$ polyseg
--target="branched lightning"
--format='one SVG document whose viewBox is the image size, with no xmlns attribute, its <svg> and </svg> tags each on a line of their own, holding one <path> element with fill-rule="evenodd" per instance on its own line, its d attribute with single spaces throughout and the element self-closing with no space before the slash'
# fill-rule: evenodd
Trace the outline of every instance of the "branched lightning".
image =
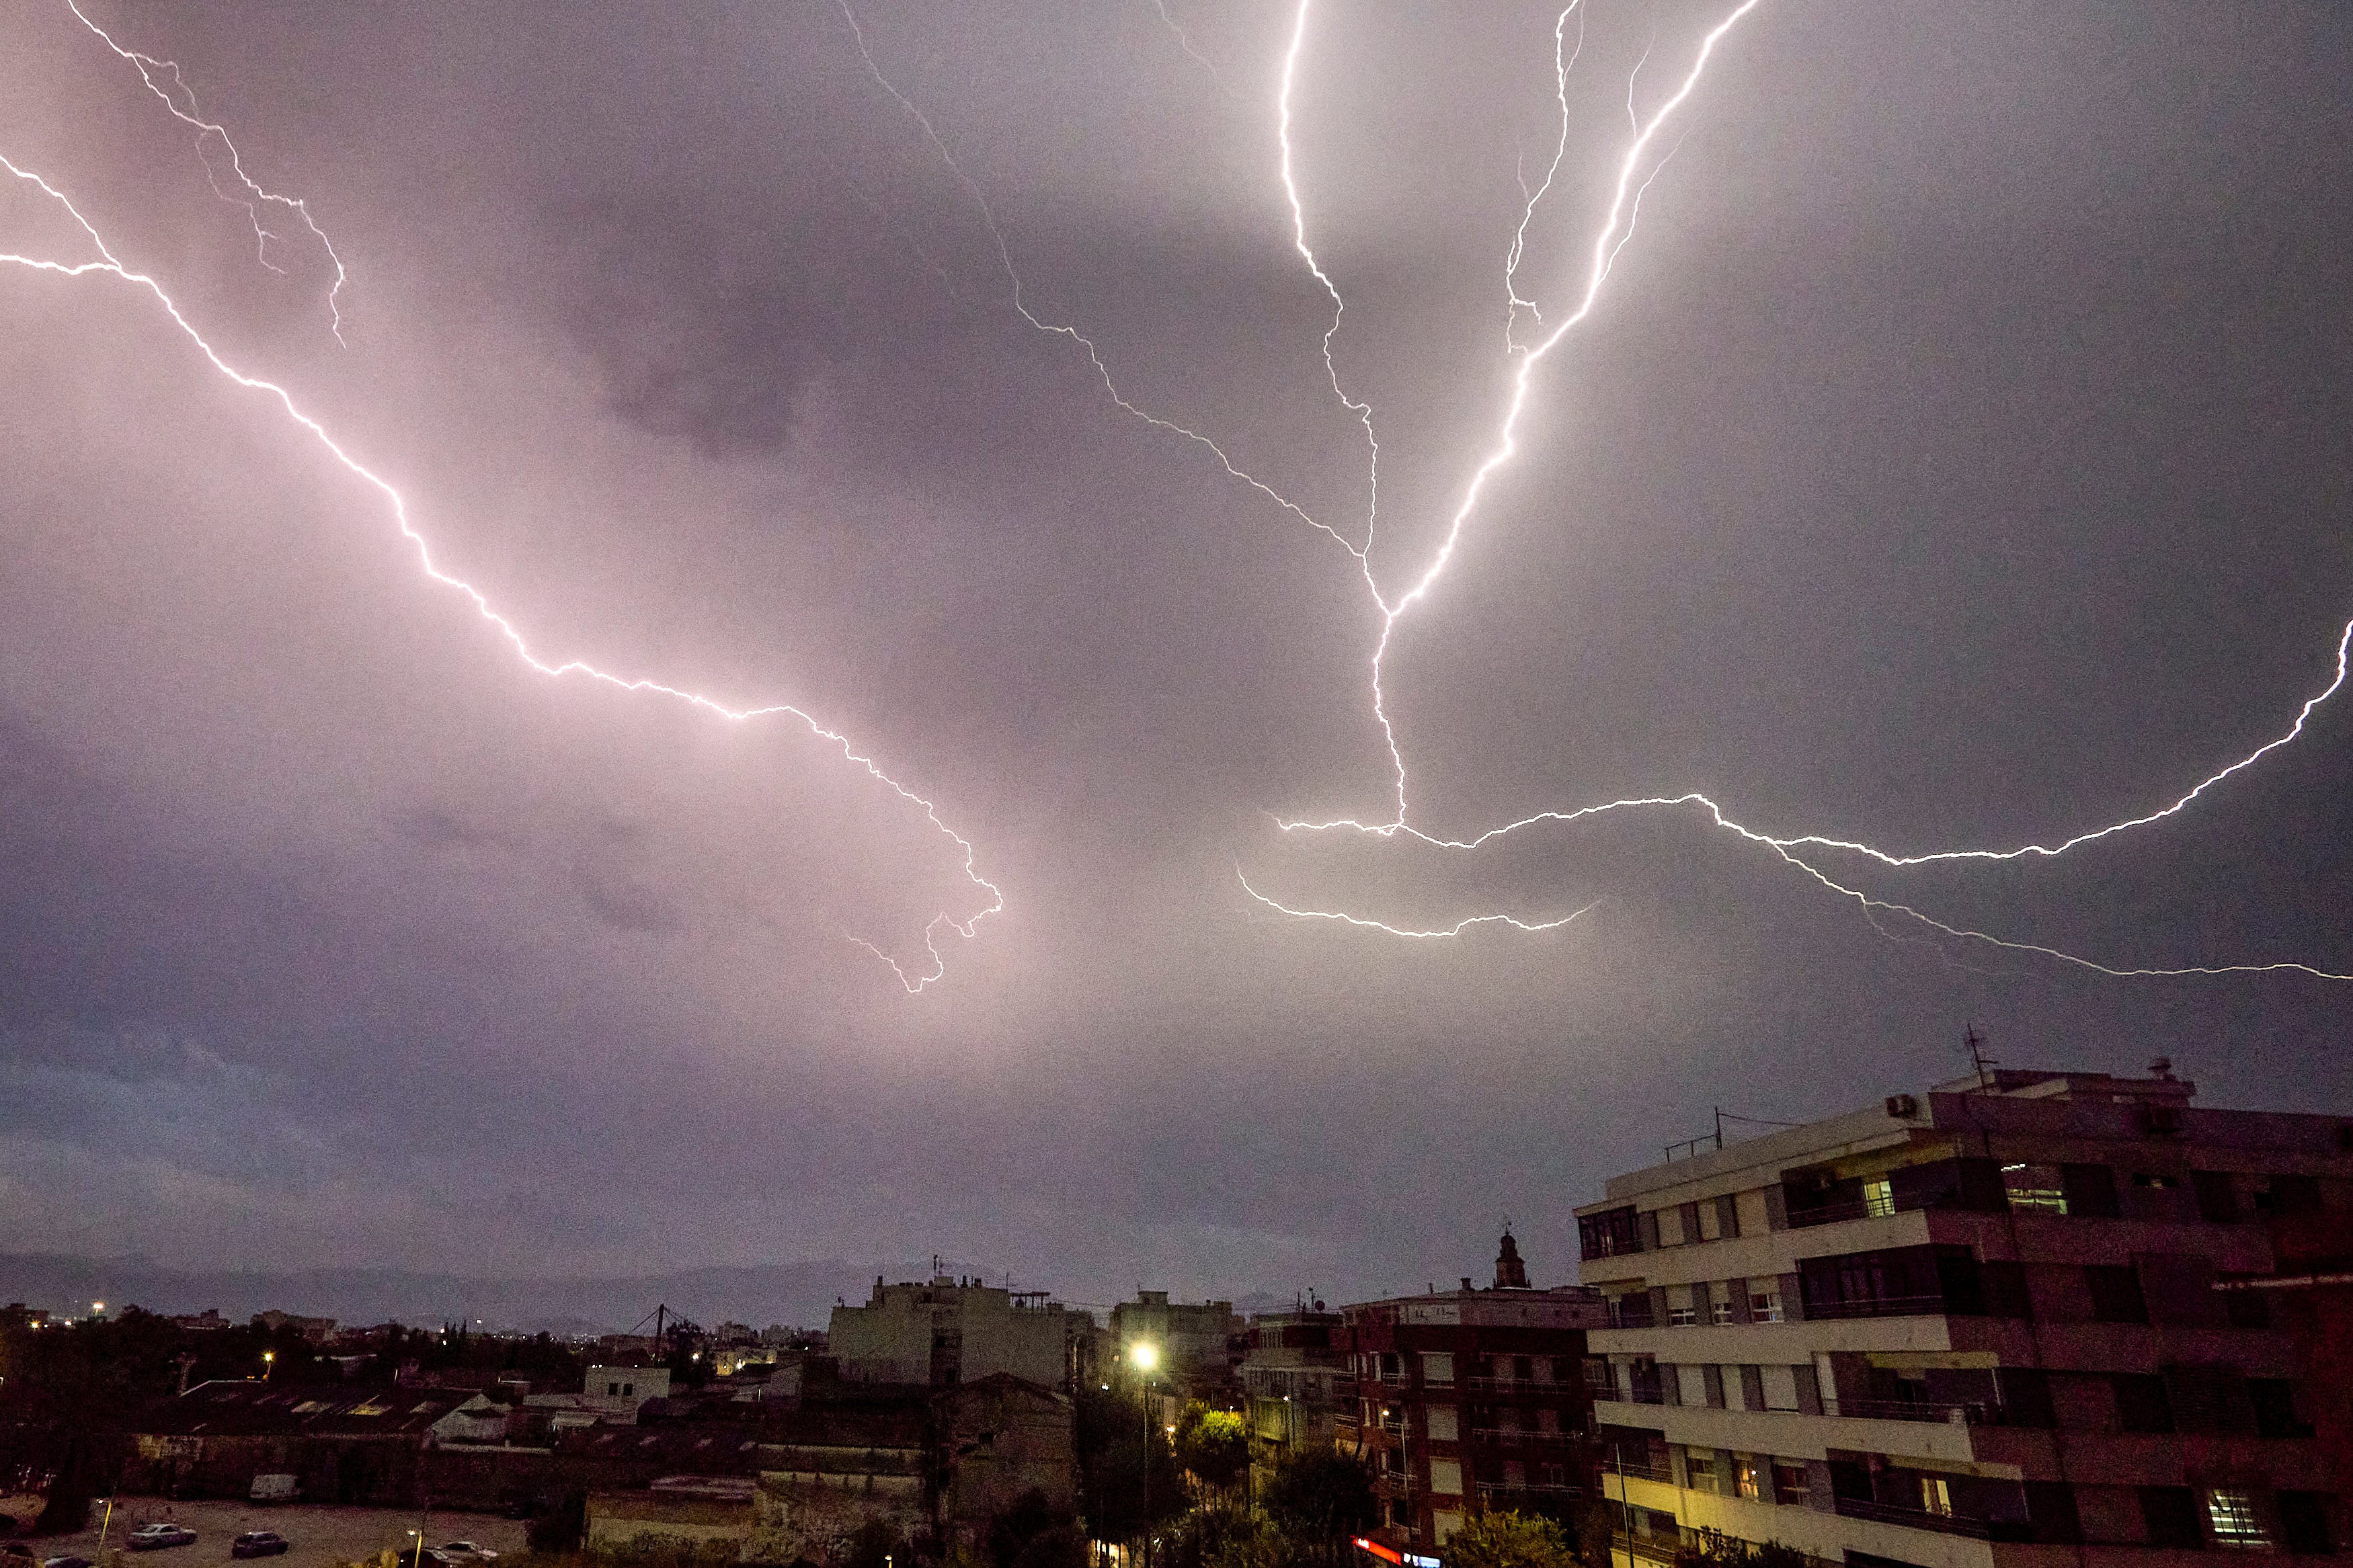
<svg viewBox="0 0 2353 1568">
<path fill-rule="evenodd" d="M 1293 174 L 1293 118 L 1292 101 L 1298 64 L 1305 41 L 1312 0 L 1301 0 L 1282 70 L 1277 119 L 1281 177 L 1292 213 L 1293 247 L 1333 302 L 1333 315 L 1322 339 L 1322 352 L 1332 390 L 1340 402 L 1359 418 L 1369 450 L 1367 510 L 1364 548 L 1357 552 L 1361 561 L 1370 550 L 1377 520 L 1379 447 L 1369 404 L 1352 398 L 1343 386 L 1334 358 L 1333 343 L 1345 317 L 1345 304 L 1335 284 L 1321 267 L 1307 238 L 1304 208 Z M 1377 601 L 1379 595 L 1367 567 L 1366 580 Z"/>
<path fill-rule="evenodd" d="M 268 227 L 261 215 L 264 207 L 277 206 L 296 216 L 318 242 L 333 268 L 334 278 L 327 294 L 332 331 L 339 344 L 343 342 L 339 297 L 346 279 L 345 268 L 328 236 L 313 219 L 304 200 L 264 189 L 247 174 L 238 150 L 225 127 L 203 118 L 195 96 L 175 61 L 157 59 L 121 45 L 80 9 L 78 0 L 67 0 L 76 17 L 114 54 L 135 67 L 148 89 L 174 118 L 196 130 L 198 156 L 216 197 L 246 210 L 254 233 L 259 263 L 273 272 L 284 273 L 269 258 L 269 243 L 283 237 Z M 216 140 L 226 153 L 230 171 L 245 194 L 237 195 L 222 190 L 214 161 L 206 149 Z M 157 74 L 169 73 L 171 91 L 158 82 Z"/>
<path fill-rule="evenodd" d="M 1530 193 L 1523 183 L 1525 207 L 1506 255 L 1505 274 L 1507 310 L 1505 342 L 1507 354 L 1518 351 L 1516 336 L 1520 314 L 1524 310 L 1540 329 L 1544 321 L 1537 303 L 1518 294 L 1517 274 L 1525 251 L 1527 229 L 1566 157 L 1569 132 L 1570 109 L 1567 94 L 1568 77 L 1584 46 L 1585 22 L 1580 0 L 1575 0 L 1557 16 L 1554 31 L 1554 59 L 1559 122 L 1556 149 L 1541 183 Z M 1577 16 L 1578 28 L 1577 47 L 1564 57 L 1565 29 L 1570 15 Z"/>
<path fill-rule="evenodd" d="M 1642 196 L 1673 154 L 1672 148 L 1636 180 L 1662 128 L 1695 90 L 1719 42 L 1762 1 L 1742 0 L 1703 37 L 1692 67 L 1675 91 L 1644 121 L 1634 104 L 1635 83 L 1651 52 L 1646 48 L 1627 88 L 1633 138 L 1619 166 L 1612 201 L 1594 241 L 1584 290 L 1569 314 L 1548 325 L 1535 301 L 1522 297 L 1517 283 L 1528 228 L 1565 155 L 1567 133 L 1567 79 L 1577 52 L 1563 52 L 1567 17 L 1580 6 L 1574 1 L 1556 16 L 1554 33 L 1556 94 L 1562 118 L 1559 143 L 1544 179 L 1526 198 L 1506 254 L 1507 354 L 1516 359 L 1508 402 L 1492 448 L 1472 472 L 1434 555 L 1421 575 L 1394 600 L 1383 595 L 1367 569 L 1366 579 L 1384 618 L 1371 660 L 1371 708 L 1392 762 L 1397 811 L 1390 820 L 1279 821 L 1284 831 L 1350 830 L 1384 838 L 1407 837 L 1440 849 L 1472 850 L 1504 835 L 1539 824 L 1571 824 L 1616 811 L 1699 808 L 1715 827 L 1765 848 L 1831 892 L 1854 901 L 1876 928 L 1881 914 L 1904 917 L 1952 939 L 2051 959 L 2119 978 L 2293 973 L 2332 981 L 2353 978 L 2300 963 L 2156 967 L 2107 966 L 2043 944 L 2019 942 L 1938 921 L 1911 906 L 1873 897 L 1833 879 L 1796 850 L 1854 853 L 1894 868 L 1947 861 L 1999 861 L 2056 857 L 2076 847 L 2161 821 L 2183 810 L 2212 788 L 2300 736 L 2313 712 L 2345 684 L 2353 621 L 2339 638 L 2333 679 L 2303 706 L 2286 731 L 2209 775 L 2168 805 L 2052 843 L 2031 843 L 2007 849 L 1952 849 L 1898 855 L 1854 839 L 1815 834 L 1776 836 L 1744 826 L 1700 792 L 1622 799 L 1572 810 L 1540 813 L 1467 839 L 1440 838 L 1409 825 L 1406 764 L 1380 679 L 1396 626 L 1408 610 L 1427 599 L 1451 563 L 1491 477 L 1513 458 L 1535 367 L 1589 314 L 1635 228 Z M 1282 78 L 1281 173 L 1306 261 L 1329 290 L 1331 286 L 1304 245 L 1303 207 L 1293 175 L 1287 110 L 1307 9 L 1303 0 Z M 1334 911 L 1293 910 L 1259 892 L 1244 879 L 1245 891 L 1267 907 L 1302 918 L 1334 919 L 1398 935 L 1453 934 L 1487 920 L 1522 929 L 1546 929 L 1505 916 L 1477 917 L 1445 932 L 1410 931 Z M 1532 347 L 1518 344 L 1516 330 L 1523 310 L 1544 331 Z"/>
<path fill-rule="evenodd" d="M 1393 936 L 1416 939 L 1438 939 L 1457 937 L 1472 927 L 1488 924 L 1504 924 L 1524 932 L 1533 933 L 1556 930 L 1577 920 L 1606 900 L 1598 900 L 1567 915 L 1545 921 L 1527 922 L 1507 915 L 1492 914 L 1469 917 L 1450 928 L 1421 930 L 1401 928 L 1340 911 L 1297 909 L 1283 905 L 1258 891 L 1237 866 L 1237 879 L 1251 899 L 1289 917 L 1334 921 Z"/>
<path fill-rule="evenodd" d="M 1030 310 L 1024 297 L 1024 284 L 1012 258 L 1010 247 L 984 193 L 956 159 L 927 114 L 881 71 L 849 0 L 837 0 L 837 6 L 848 26 L 868 76 L 916 123 L 940 161 L 972 200 L 982 219 L 1009 284 L 1011 309 L 1032 329 L 1079 345 L 1112 402 L 1129 416 L 1205 448 L 1229 476 L 1244 483 L 1302 522 L 1332 539 L 1363 564 L 1364 551 L 1336 530 L 1314 517 L 1270 485 L 1240 468 L 1214 438 L 1133 403 L 1120 390 L 1093 341 L 1073 326 L 1043 320 Z"/>
<path fill-rule="evenodd" d="M 576 658 L 552 663 L 534 653 L 518 626 L 496 610 L 483 592 L 438 565 L 426 539 L 411 521 L 405 500 L 395 486 L 355 458 L 280 384 L 239 371 L 215 350 L 154 278 L 123 264 L 80 210 L 50 182 L 0 154 L 0 166 L 15 178 L 37 187 L 66 212 L 89 238 L 100 259 L 75 263 L 0 251 L 0 264 L 66 279 L 107 277 L 149 294 L 216 372 L 239 387 L 267 395 L 341 467 L 380 494 L 427 577 L 462 595 L 531 668 L 550 678 L 576 675 L 624 691 L 659 694 L 737 723 L 788 715 L 924 815 L 934 829 L 954 843 L 961 858 L 963 874 L 987 900 L 987 907 L 964 920 L 944 911 L 924 927 L 924 942 L 934 963 L 926 972 L 916 975 L 872 944 L 852 937 L 888 963 L 908 993 L 919 993 L 945 971 L 934 937 L 943 925 L 969 939 L 980 921 L 1005 909 L 1003 891 L 977 872 L 976 846 L 945 824 L 935 804 L 890 775 L 842 733 L 828 728 L 799 707 L 782 702 L 741 708 L 653 679 L 613 674 Z"/>
<path fill-rule="evenodd" d="M 1214 65 L 1196 48 L 1183 28 L 1170 13 L 1165 0 L 1151 0 L 1151 4 L 1164 27 L 1173 37 L 1182 51 L 1213 79 L 1217 79 L 1219 74 Z"/>
</svg>

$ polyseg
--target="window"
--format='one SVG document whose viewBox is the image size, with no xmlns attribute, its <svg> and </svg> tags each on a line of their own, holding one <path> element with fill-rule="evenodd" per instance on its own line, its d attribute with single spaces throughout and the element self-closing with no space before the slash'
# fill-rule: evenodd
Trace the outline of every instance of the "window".
<svg viewBox="0 0 2353 1568">
<path fill-rule="evenodd" d="M 2174 1423 L 2163 1377 L 2156 1374 L 2119 1373 L 2110 1375 L 2121 1430 L 2129 1433 L 2171 1433 L 2174 1429 Z"/>
<path fill-rule="evenodd" d="M 2211 1223 L 2233 1223 L 2241 1216 L 2236 1183 L 2231 1173 L 2212 1171 L 2192 1171 L 2191 1179 L 2201 1219 Z"/>
<path fill-rule="evenodd" d="M 2266 1437 L 2303 1437 L 2312 1436 L 2312 1428 L 2296 1417 L 2290 1383 L 2286 1379 L 2250 1378 L 2245 1383 L 2253 1405 L 2257 1434 Z"/>
<path fill-rule="evenodd" d="M 1610 1364 L 1606 1358 L 1598 1356 L 1585 1357 L 1582 1363 L 1583 1381 L 1589 1394 L 1596 1398 L 1614 1397 L 1616 1384 Z"/>
<path fill-rule="evenodd" d="M 2276 1503 L 2281 1527 L 2282 1543 L 2291 1553 L 2327 1554 L 2335 1552 L 2336 1542 L 2324 1494 L 2309 1491 L 2284 1490 L 2276 1494 Z"/>
<path fill-rule="evenodd" d="M 1680 1404 L 1687 1407 L 1704 1407 L 1710 1404 L 1706 1390 L 1706 1368 L 1700 1364 L 1685 1364 L 1676 1368 Z"/>
<path fill-rule="evenodd" d="M 2145 1323 L 2149 1320 L 2137 1272 L 2130 1267 L 2096 1265 L 2085 1267 L 2085 1273 L 2090 1289 L 2094 1321 L 2104 1322 Z"/>
<path fill-rule="evenodd" d="M 1750 1500 L 1764 1500 L 1769 1479 L 1766 1472 L 1766 1462 L 1749 1455 L 1738 1455 L 1735 1462 L 1735 1492 L 1739 1498 Z"/>
<path fill-rule="evenodd" d="M 1731 1293 L 1734 1286 L 1728 1282 L 1723 1289 L 1712 1292 L 1711 1311 L 1711 1321 L 1716 1325 L 1727 1325 L 1733 1322 L 1733 1302 Z"/>
<path fill-rule="evenodd" d="M 2105 1163 L 2067 1163 L 2060 1167 L 2062 1186 L 2068 1214 L 2089 1217 L 2118 1217 L 2120 1214 L 2113 1169 Z"/>
<path fill-rule="evenodd" d="M 1796 1411 L 1799 1407 L 1796 1375 L 1797 1368 L 1789 1365 L 1766 1365 L 1759 1368 L 1764 1406 L 1767 1411 Z"/>
<path fill-rule="evenodd" d="M 2013 1210 L 2040 1211 L 2063 1215 L 2067 1212 L 2066 1197 L 2058 1168 L 2053 1165 L 2020 1163 L 2002 1166 L 2003 1184 L 2010 1205 Z"/>
<path fill-rule="evenodd" d="M 1426 1438 L 1430 1441 L 1451 1442 L 1459 1441 L 1458 1408 L 1451 1405 L 1433 1405 L 1426 1407 L 1424 1419 Z"/>
<path fill-rule="evenodd" d="M 2243 1489 L 2216 1489 L 2208 1493 L 2207 1512 L 2217 1543 L 2230 1547 L 2264 1548 L 2271 1544 L 2269 1534 L 2258 1516 L 2253 1492 Z"/>
<path fill-rule="evenodd" d="M 1433 1459 L 1430 1463 L 1430 1484 L 1432 1494 L 1461 1496 L 1463 1489 L 1461 1468 L 1459 1459 Z"/>
<path fill-rule="evenodd" d="M 1782 1306 L 1778 1287 L 1761 1289 L 1752 1289 L 1748 1294 L 1751 1322 L 1778 1322 L 1782 1321 Z"/>
<path fill-rule="evenodd" d="M 1454 1380 L 1453 1359 L 1451 1352 L 1426 1352 L 1420 1353 L 1425 1384 L 1451 1385 Z"/>
<path fill-rule="evenodd" d="M 2166 1191 L 2178 1190 L 2181 1184 L 2179 1179 L 2173 1174 L 2156 1173 L 2136 1173 L 2133 1179 L 2134 1187 L 2141 1190 Z"/>
<path fill-rule="evenodd" d="M 1687 1484 L 1692 1490 L 1714 1494 L 1721 1491 L 1716 1452 L 1708 1448 L 1690 1447 L 1685 1450 Z"/>
<path fill-rule="evenodd" d="M 1771 1465 L 1775 1502 L 1784 1505 L 1807 1505 L 1810 1499 L 1810 1474 L 1806 1464 L 1775 1459 Z"/>
<path fill-rule="evenodd" d="M 1882 1217 L 1891 1215 L 1895 1212 L 1893 1186 L 1889 1179 L 1883 1176 L 1865 1180 L 1862 1190 L 1864 1213 L 1868 1217 Z"/>
<path fill-rule="evenodd" d="M 1581 1257 L 1588 1261 L 1641 1251 L 1640 1228 L 1634 1205 L 1627 1205 L 1599 1214 L 1583 1216 L 1578 1221 Z"/>
<path fill-rule="evenodd" d="M 2195 1549 L 2204 1545 L 2193 1495 L 2187 1487 L 2145 1486 L 2138 1489 L 2141 1510 L 2148 1544 L 2158 1547 Z"/>
<path fill-rule="evenodd" d="M 1953 1510 L 1948 1483 L 1943 1477 L 1924 1476 L 1919 1478 L 1920 1506 L 1924 1512 L 1943 1516 L 1950 1516 Z"/>
<path fill-rule="evenodd" d="M 1672 1286 L 1668 1288 L 1668 1305 L 1667 1321 L 1669 1326 L 1694 1326 L 1699 1321 L 1698 1311 L 1694 1298 L 1697 1288 L 1691 1286 Z"/>
<path fill-rule="evenodd" d="M 1539 1356 L 1530 1359 L 1530 1369 L 1528 1374 L 1532 1381 L 1542 1384 L 1548 1384 L 1554 1381 L 1554 1363 L 1551 1358 Z"/>
</svg>

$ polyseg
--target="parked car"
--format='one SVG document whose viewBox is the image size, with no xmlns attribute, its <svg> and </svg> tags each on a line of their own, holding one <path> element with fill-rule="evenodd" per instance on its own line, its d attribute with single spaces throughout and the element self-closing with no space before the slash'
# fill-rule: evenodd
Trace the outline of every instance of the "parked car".
<svg viewBox="0 0 2353 1568">
<path fill-rule="evenodd" d="M 248 1558 L 280 1554 L 289 1552 L 290 1543 L 280 1535 L 274 1531 L 260 1531 L 240 1533 L 231 1543 L 231 1555 L 236 1558 Z"/>
<path fill-rule="evenodd" d="M 90 1559 L 78 1555 L 60 1555 L 42 1560 L 41 1568 L 94 1568 Z"/>
<path fill-rule="evenodd" d="M 485 1563 L 495 1561 L 499 1555 L 498 1552 L 468 1541 L 445 1542 L 438 1550 L 444 1557 L 468 1562 Z"/>
<path fill-rule="evenodd" d="M 196 1531 L 173 1522 L 157 1522 L 142 1526 L 130 1534 L 126 1543 L 131 1551 L 148 1551 L 193 1544 L 197 1539 Z"/>
</svg>

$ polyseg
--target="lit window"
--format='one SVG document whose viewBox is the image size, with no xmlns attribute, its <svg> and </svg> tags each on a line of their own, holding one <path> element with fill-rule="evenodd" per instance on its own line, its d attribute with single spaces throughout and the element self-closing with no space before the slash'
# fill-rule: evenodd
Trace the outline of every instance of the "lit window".
<svg viewBox="0 0 2353 1568">
<path fill-rule="evenodd" d="M 1750 1456 L 1736 1456 L 1736 1489 L 1738 1497 L 1751 1500 L 1759 1500 L 1764 1497 L 1765 1482 L 1762 1462 Z"/>
<path fill-rule="evenodd" d="M 2216 1540 L 2221 1546 L 2266 1547 L 2271 1542 L 2259 1519 L 2252 1492 L 2239 1489 L 2216 1489 L 2208 1494 L 2208 1512 Z"/>
<path fill-rule="evenodd" d="M 2057 1167 L 2045 1164 L 2015 1163 L 2003 1166 L 2003 1181 L 2010 1205 L 2014 1209 L 2043 1211 L 2062 1215 L 2067 1212 L 2063 1185 Z"/>
<path fill-rule="evenodd" d="M 1778 1322 L 1782 1321 L 1782 1309 L 1778 1289 L 1761 1290 L 1752 1290 L 1749 1297 L 1750 1317 L 1753 1322 Z"/>
<path fill-rule="evenodd" d="M 1866 1216 L 1882 1217 L 1894 1215 L 1894 1209 L 1891 1182 L 1884 1177 L 1868 1179 L 1863 1185 L 1863 1203 Z"/>
<path fill-rule="evenodd" d="M 1947 1481 L 1940 1477 L 1921 1477 L 1920 1487 L 1923 1510 L 1929 1513 L 1948 1517 L 1953 1512 Z"/>
</svg>

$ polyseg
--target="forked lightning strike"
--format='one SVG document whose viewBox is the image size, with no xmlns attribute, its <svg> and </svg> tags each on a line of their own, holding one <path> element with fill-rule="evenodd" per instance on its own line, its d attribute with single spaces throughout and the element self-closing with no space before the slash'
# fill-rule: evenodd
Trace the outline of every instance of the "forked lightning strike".
<svg viewBox="0 0 2353 1568">
<path fill-rule="evenodd" d="M 196 130 L 198 155 L 216 197 L 245 209 L 254 230 L 260 264 L 275 273 L 284 271 L 269 258 L 269 241 L 283 238 L 265 226 L 260 209 L 277 205 L 296 216 L 317 241 L 333 268 L 334 277 L 327 296 L 332 334 L 343 344 L 339 296 L 346 279 L 345 268 L 327 235 L 314 220 L 303 200 L 266 190 L 247 174 L 237 148 L 224 127 L 203 118 L 194 91 L 186 83 L 176 62 L 157 59 L 121 45 L 82 11 L 77 0 L 67 0 L 76 17 L 116 55 L 135 67 L 147 88 L 174 118 Z M 213 162 L 205 150 L 208 141 L 216 139 L 228 156 L 229 168 L 246 194 L 238 197 L 221 189 Z M 186 99 L 187 108 L 184 111 L 177 98 L 157 82 L 155 72 L 168 71 L 173 88 Z"/>
<path fill-rule="evenodd" d="M 934 962 L 928 973 L 914 974 L 872 944 L 852 937 L 885 961 L 909 993 L 919 993 L 945 971 L 934 937 L 944 924 L 968 939 L 980 921 L 1006 907 L 1002 890 L 977 873 L 976 846 L 944 824 L 934 804 L 889 775 L 840 733 L 827 728 L 802 709 L 781 703 L 739 708 L 649 679 L 617 676 L 578 658 L 551 663 L 534 654 L 519 628 L 492 606 L 484 593 L 438 566 L 427 541 L 410 521 L 404 499 L 394 486 L 353 458 L 280 384 L 239 371 L 221 357 L 153 277 L 124 266 L 77 206 L 47 180 L 0 155 L 0 168 L 56 201 L 87 236 L 100 259 L 74 263 L 13 253 L 0 253 L 0 264 L 61 278 L 108 277 L 148 292 L 216 372 L 242 388 L 268 395 L 343 468 L 375 489 L 388 504 L 400 533 L 412 545 L 426 576 L 463 595 L 532 669 L 549 677 L 577 675 L 626 691 L 657 693 L 736 722 L 788 714 L 923 813 L 936 830 L 958 847 L 965 878 L 988 898 L 987 907 L 962 921 L 944 911 L 925 925 L 923 940 Z"/>
<path fill-rule="evenodd" d="M 1545 921 L 1527 922 L 1507 915 L 1491 914 L 1469 917 L 1450 928 L 1421 930 L 1401 928 L 1340 911 L 1297 909 L 1283 905 L 1258 891 L 1237 866 L 1237 880 L 1253 900 L 1289 917 L 1340 922 L 1397 937 L 1425 940 L 1458 937 L 1472 927 L 1487 924 L 1504 924 L 1524 932 L 1535 933 L 1558 929 L 1577 921 L 1605 900 L 1598 900 L 1567 915 Z"/>
<path fill-rule="evenodd" d="M 1865 911 L 1905 916 L 1949 937 L 2049 958 L 2116 977 L 2295 973 L 2334 981 L 2353 977 L 2298 963 L 2126 968 L 2104 965 L 2043 944 L 2017 942 L 1943 922 L 1907 905 L 1879 900 L 1835 880 L 1794 851 L 1803 848 L 1850 852 L 1896 868 L 1947 861 L 1998 861 L 2057 857 L 2073 848 L 2163 820 L 2185 809 L 2207 791 L 2299 737 L 2313 712 L 2345 683 L 2353 621 L 2339 638 L 2334 679 L 2304 705 L 2287 731 L 2209 776 L 2168 805 L 2050 844 L 2030 844 L 2005 850 L 1961 849 L 1896 855 L 1854 839 L 1811 834 L 1782 837 L 1759 832 L 1733 820 L 1715 801 L 1697 792 L 1615 801 L 1574 811 L 1543 813 L 1464 840 L 1441 839 L 1410 826 L 1406 767 L 1380 679 L 1398 621 L 1430 594 L 1451 562 L 1490 478 L 1513 458 L 1535 368 L 1592 310 L 1619 256 L 1632 237 L 1642 195 L 1667 162 L 1661 158 L 1638 184 L 1636 176 L 1662 126 L 1694 92 L 1719 42 L 1762 1 L 1744 0 L 1704 35 L 1687 76 L 1645 122 L 1635 109 L 1631 79 L 1627 103 L 1634 138 L 1620 163 L 1609 212 L 1595 239 L 1584 289 L 1572 312 L 1548 327 L 1536 302 L 1522 297 L 1517 285 L 1529 225 L 1558 172 L 1567 138 L 1567 79 L 1577 53 L 1564 51 L 1567 18 L 1579 14 L 1579 52 L 1584 30 L 1579 0 L 1570 0 L 1553 28 L 1556 95 L 1562 118 L 1559 141 L 1544 179 L 1527 198 L 1506 255 L 1507 352 L 1517 361 L 1496 441 L 1472 476 L 1430 564 L 1409 588 L 1393 601 L 1382 595 L 1366 564 L 1366 580 L 1384 618 L 1372 659 L 1371 704 L 1394 768 L 1397 810 L 1390 821 L 1281 822 L 1286 832 L 1347 829 L 1388 838 L 1403 835 L 1436 847 L 1468 850 L 1535 823 L 1568 823 L 1622 810 L 1700 807 L 1717 827 L 1762 847 Z M 1290 102 L 1311 0 L 1301 0 L 1278 102 L 1282 180 L 1292 208 L 1299 252 L 1335 301 L 1335 331 L 1342 305 L 1336 290 L 1305 244 L 1303 204 L 1293 176 Z M 1490 921 L 1528 931 L 1553 929 L 1567 921 L 1527 921 L 1502 915 L 1474 917 L 1443 931 L 1412 931 L 1333 911 L 1295 910 L 1265 896 L 1242 879 L 1244 889 L 1262 905 L 1301 918 L 1333 920 L 1396 935 L 1451 935 Z M 1515 331 L 1523 310 L 1545 331 L 1532 347 L 1519 345 Z"/>
</svg>

